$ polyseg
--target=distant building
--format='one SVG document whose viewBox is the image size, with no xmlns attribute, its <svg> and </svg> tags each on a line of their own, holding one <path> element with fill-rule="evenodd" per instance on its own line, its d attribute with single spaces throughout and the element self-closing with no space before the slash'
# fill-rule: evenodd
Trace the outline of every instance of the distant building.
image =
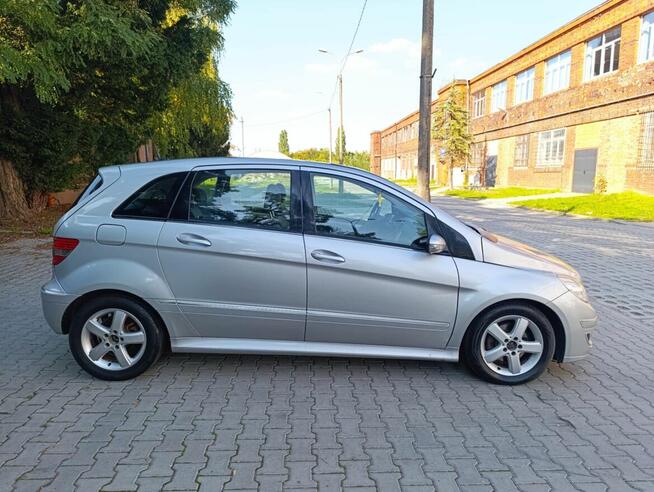
<svg viewBox="0 0 654 492">
<path fill-rule="evenodd" d="M 455 183 L 461 185 L 466 170 L 470 181 L 491 186 L 522 186 L 556 188 L 568 191 L 592 192 L 600 180 L 605 181 L 609 192 L 631 189 L 654 193 L 654 3 L 650 0 L 608 0 L 512 56 L 468 81 L 459 79 L 441 89 L 431 108 L 445 100 L 452 86 L 459 86 L 470 114 L 470 131 L 474 138 L 470 161 L 455 174 Z M 405 117 L 381 131 L 371 133 L 371 170 L 389 178 L 406 179 L 416 176 L 417 158 L 417 124 L 418 112 Z M 432 142 L 431 177 L 443 184 L 447 182 L 447 172 L 439 161 L 439 142 Z"/>
</svg>

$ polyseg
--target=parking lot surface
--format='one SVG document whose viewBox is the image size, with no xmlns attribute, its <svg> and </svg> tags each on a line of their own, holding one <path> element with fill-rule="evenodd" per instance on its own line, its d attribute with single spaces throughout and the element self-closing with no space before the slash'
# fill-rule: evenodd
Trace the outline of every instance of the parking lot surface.
<svg viewBox="0 0 654 492">
<path fill-rule="evenodd" d="M 504 208 L 487 208 L 477 203 L 440 197 L 435 202 L 456 216 L 561 256 L 581 272 L 601 319 L 590 358 L 575 364 L 552 364 L 539 380 L 517 387 L 495 386 L 479 381 L 455 364 L 412 361 L 263 356 L 167 355 L 143 376 L 125 383 L 94 380 L 80 369 L 69 353 L 66 337 L 54 335 L 42 318 L 37 289 L 50 276 L 49 240 L 22 240 L 0 246 L 0 490 L 219 490 L 292 489 L 315 490 L 582 490 L 654 490 L 654 226 L 589 220 Z"/>
</svg>

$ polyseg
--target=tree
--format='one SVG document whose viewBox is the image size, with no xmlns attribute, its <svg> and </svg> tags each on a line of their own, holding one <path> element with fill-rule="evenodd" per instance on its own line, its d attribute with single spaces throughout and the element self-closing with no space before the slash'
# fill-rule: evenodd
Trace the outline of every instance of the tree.
<svg viewBox="0 0 654 492">
<path fill-rule="evenodd" d="M 290 152 L 288 139 L 288 135 L 287 131 L 284 129 L 280 131 L 278 144 L 278 148 L 279 152 L 286 155 L 290 155 Z"/>
<path fill-rule="evenodd" d="M 335 145 L 336 152 L 339 157 L 342 155 L 344 159 L 347 152 L 346 148 L 346 136 L 343 128 L 339 126 L 337 130 L 336 140 Z M 342 150 L 341 147 L 341 137 L 342 139 Z"/>
<path fill-rule="evenodd" d="M 290 154 L 291 158 L 299 160 L 304 160 L 329 163 L 329 149 L 325 148 L 310 148 L 293 152 Z M 344 164 L 350 166 L 357 167 L 368 171 L 370 159 L 368 151 L 357 151 L 353 152 L 347 152 L 344 157 Z"/>
<path fill-rule="evenodd" d="M 443 104 L 436 107 L 433 116 L 433 138 L 440 142 L 440 147 L 443 151 L 443 156 L 448 167 L 450 187 L 453 187 L 453 168 L 458 165 L 463 165 L 469 156 L 472 139 L 468 129 L 468 113 L 461 103 L 461 96 L 459 92 L 456 88 L 452 88 L 447 99 Z"/>
<path fill-rule="evenodd" d="M 225 146 L 231 109 L 228 87 L 216 76 L 214 56 L 222 49 L 223 40 L 219 26 L 225 22 L 235 7 L 234 0 L 144 0 L 127 2 L 120 0 L 42 0 L 27 2 L 20 0 L 3 0 L 0 4 L 0 215 L 26 215 L 30 208 L 43 205 L 44 193 L 74 186 L 101 165 L 125 162 L 141 143 L 153 139 L 165 156 L 196 155 L 220 141 Z"/>
</svg>

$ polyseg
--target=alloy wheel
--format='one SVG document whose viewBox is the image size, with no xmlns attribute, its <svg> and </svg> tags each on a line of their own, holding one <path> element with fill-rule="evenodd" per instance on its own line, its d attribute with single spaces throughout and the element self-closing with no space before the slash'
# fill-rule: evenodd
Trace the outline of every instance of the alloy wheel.
<svg viewBox="0 0 654 492">
<path fill-rule="evenodd" d="M 518 376 L 527 373 L 537 365 L 543 353 L 544 347 L 543 335 L 538 325 L 527 317 L 518 315 L 509 315 L 496 319 L 485 328 L 481 338 L 480 348 L 483 361 L 493 372 L 506 376 Z"/>
<path fill-rule="evenodd" d="M 97 366 L 104 369 L 117 371 L 126 369 L 137 363 L 144 354 L 146 345 L 146 335 L 142 324 L 135 316 L 122 309 L 112 308 L 99 311 L 92 315 L 82 327 L 81 336 L 82 349 L 90 361 Z"/>
</svg>

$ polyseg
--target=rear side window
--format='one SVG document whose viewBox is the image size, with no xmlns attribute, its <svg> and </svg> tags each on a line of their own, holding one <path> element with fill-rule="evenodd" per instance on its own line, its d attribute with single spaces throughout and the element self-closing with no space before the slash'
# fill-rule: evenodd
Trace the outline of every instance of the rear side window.
<svg viewBox="0 0 654 492">
<path fill-rule="evenodd" d="M 187 220 L 195 222 L 263 228 L 288 232 L 291 228 L 291 172 L 274 170 L 212 170 L 196 172 L 192 183 L 187 207 Z M 174 217 L 186 219 L 186 217 L 179 217 L 177 210 Z"/>
<path fill-rule="evenodd" d="M 166 219 L 183 181 L 187 173 L 181 172 L 162 176 L 148 183 L 131 196 L 113 212 L 113 217 L 152 219 Z"/>
<path fill-rule="evenodd" d="M 81 201 L 94 193 L 102 186 L 103 182 L 103 178 L 99 174 L 95 176 L 78 196 L 72 204 L 70 208 L 74 207 Z"/>
</svg>

